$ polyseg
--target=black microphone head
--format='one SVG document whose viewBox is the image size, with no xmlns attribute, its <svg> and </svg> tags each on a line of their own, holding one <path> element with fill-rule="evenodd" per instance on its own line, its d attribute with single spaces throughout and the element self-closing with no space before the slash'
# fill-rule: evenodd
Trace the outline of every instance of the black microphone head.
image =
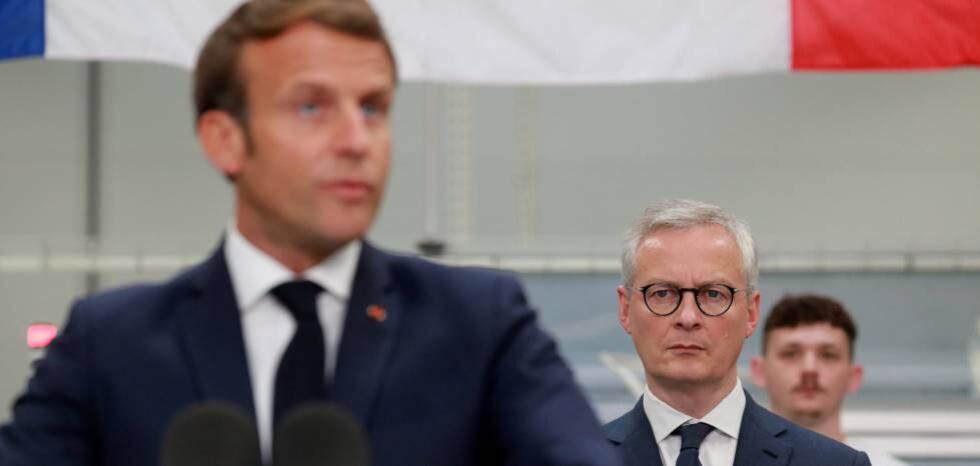
<svg viewBox="0 0 980 466">
<path fill-rule="evenodd" d="M 359 422 L 346 410 L 338 406 L 324 403 L 309 403 L 300 406 L 286 415 L 278 425 L 273 436 L 273 465 L 278 466 L 369 466 L 369 451 L 364 432 Z"/>
<path fill-rule="evenodd" d="M 211 401 L 191 406 L 177 414 L 172 420 L 165 437 L 161 453 L 161 466 L 261 466 L 261 457 L 257 431 L 251 419 L 235 406 L 224 402 Z"/>
</svg>

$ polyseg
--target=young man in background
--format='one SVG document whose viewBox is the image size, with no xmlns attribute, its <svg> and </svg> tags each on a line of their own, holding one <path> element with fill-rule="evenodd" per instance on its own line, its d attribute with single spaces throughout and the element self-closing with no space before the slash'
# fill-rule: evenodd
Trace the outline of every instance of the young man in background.
<svg viewBox="0 0 980 466">
<path fill-rule="evenodd" d="M 888 454 L 849 442 L 841 426 L 841 412 L 844 398 L 860 388 L 863 377 L 863 367 L 854 361 L 854 345 L 857 334 L 856 324 L 841 303 L 829 297 L 810 294 L 784 297 L 774 305 L 764 325 L 762 355 L 752 360 L 752 378 L 757 385 L 767 390 L 772 411 L 802 426 L 867 452 L 874 466 L 907 465 Z"/>
</svg>

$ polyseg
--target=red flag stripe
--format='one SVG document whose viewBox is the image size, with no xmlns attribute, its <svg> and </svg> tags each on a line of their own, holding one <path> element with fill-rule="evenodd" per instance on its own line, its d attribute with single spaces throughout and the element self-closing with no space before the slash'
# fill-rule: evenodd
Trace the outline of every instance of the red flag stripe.
<svg viewBox="0 0 980 466">
<path fill-rule="evenodd" d="M 980 0 L 791 0 L 792 26 L 792 66 L 794 70 L 938 68 L 968 64 L 980 64 Z"/>
</svg>

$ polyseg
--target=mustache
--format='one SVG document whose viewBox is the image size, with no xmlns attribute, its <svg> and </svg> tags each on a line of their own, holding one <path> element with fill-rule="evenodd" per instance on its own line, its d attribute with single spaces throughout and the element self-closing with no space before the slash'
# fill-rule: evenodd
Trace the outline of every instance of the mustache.
<svg viewBox="0 0 980 466">
<path fill-rule="evenodd" d="M 810 377 L 804 376 L 799 383 L 792 387 L 793 392 L 811 391 L 822 392 L 826 389 L 820 384 L 818 379 L 814 377 Z"/>
</svg>

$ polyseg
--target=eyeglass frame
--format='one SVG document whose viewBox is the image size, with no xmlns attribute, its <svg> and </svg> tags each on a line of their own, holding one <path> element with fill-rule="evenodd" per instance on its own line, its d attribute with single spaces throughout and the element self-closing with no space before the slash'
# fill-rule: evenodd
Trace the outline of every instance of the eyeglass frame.
<svg viewBox="0 0 980 466">
<path fill-rule="evenodd" d="M 706 284 L 696 288 L 685 288 L 663 283 L 651 283 L 638 288 L 623 286 L 627 290 L 640 292 L 642 300 L 645 306 L 651 314 L 661 317 L 667 317 L 675 313 L 680 307 L 683 302 L 684 296 L 687 291 L 693 294 L 697 309 L 704 315 L 710 317 L 719 317 L 725 314 L 730 310 L 734 303 L 736 293 L 745 290 L 721 283 L 716 283 Z M 713 286 L 721 286 L 730 290 L 731 298 L 729 303 L 725 310 L 717 314 L 710 314 L 704 311 L 698 298 L 698 291 Z M 678 292 L 679 298 L 673 310 L 665 314 L 658 313 L 653 310 L 648 303 L 646 293 L 649 288 L 660 285 L 672 288 Z"/>
</svg>

